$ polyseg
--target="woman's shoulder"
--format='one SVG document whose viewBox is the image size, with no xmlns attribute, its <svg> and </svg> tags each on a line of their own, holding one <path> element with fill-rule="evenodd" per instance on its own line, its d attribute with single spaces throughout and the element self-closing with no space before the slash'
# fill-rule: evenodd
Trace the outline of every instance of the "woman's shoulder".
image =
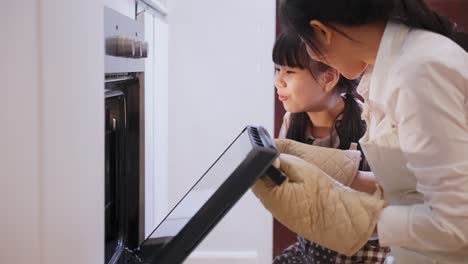
<svg viewBox="0 0 468 264">
<path fill-rule="evenodd" d="M 419 31 L 419 35 L 415 34 L 408 40 L 413 40 L 411 44 L 406 45 L 399 58 L 391 78 L 393 85 L 398 91 L 403 90 L 410 90 L 417 93 L 439 93 L 440 87 L 444 87 L 444 92 L 457 91 L 465 95 L 468 84 L 468 53 L 454 42 L 444 36 L 425 31 Z"/>
<path fill-rule="evenodd" d="M 452 72 L 462 72 L 468 77 L 468 54 L 465 50 L 452 40 L 442 35 L 429 31 L 418 29 L 412 29 L 409 33 L 407 37 L 398 61 L 399 61 L 398 65 L 400 69 L 398 72 L 398 76 L 404 77 L 416 74 L 430 74 L 430 69 L 438 71 L 448 69 Z"/>
</svg>

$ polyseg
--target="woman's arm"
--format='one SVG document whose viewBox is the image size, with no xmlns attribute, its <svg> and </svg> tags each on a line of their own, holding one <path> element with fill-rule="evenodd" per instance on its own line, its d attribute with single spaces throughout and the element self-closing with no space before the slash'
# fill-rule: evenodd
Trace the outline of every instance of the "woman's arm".
<svg viewBox="0 0 468 264">
<path fill-rule="evenodd" d="M 395 81 L 395 85 L 399 85 L 399 91 L 394 111 L 400 146 L 407 162 L 407 168 L 415 175 L 417 182 L 417 189 L 424 197 L 423 203 L 406 206 L 388 206 L 382 211 L 378 225 L 379 238 L 382 245 L 403 246 L 407 248 L 434 251 L 455 251 L 468 247 L 468 133 L 466 101 L 468 80 L 467 64 L 463 67 L 450 67 L 434 60 L 428 61 L 420 60 L 412 64 L 410 69 L 405 69 Z"/>
<path fill-rule="evenodd" d="M 358 171 L 358 172 L 354 180 L 351 184 L 350 187 L 355 190 L 368 193 L 372 195 L 373 194 L 374 194 L 377 189 L 376 186 L 376 180 L 374 175 L 372 172 L 364 171 Z"/>
</svg>

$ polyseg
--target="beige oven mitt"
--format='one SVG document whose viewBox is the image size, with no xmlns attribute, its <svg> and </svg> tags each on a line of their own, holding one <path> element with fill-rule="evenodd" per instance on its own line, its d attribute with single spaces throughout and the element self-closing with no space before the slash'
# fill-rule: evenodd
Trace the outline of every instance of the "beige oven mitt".
<svg viewBox="0 0 468 264">
<path fill-rule="evenodd" d="M 357 150 L 354 144 L 351 145 L 354 149 L 346 150 L 336 149 L 323 147 L 302 143 L 288 139 L 275 139 L 275 143 L 280 153 L 284 153 L 299 157 L 307 161 L 316 165 L 328 175 L 346 186 L 350 186 L 354 180 L 358 172 L 359 166 L 361 159 L 361 152 Z"/>
<path fill-rule="evenodd" d="M 355 254 L 368 240 L 374 232 L 380 211 L 385 206 L 385 202 L 380 198 L 381 194 L 370 195 L 362 192 L 355 191 L 341 184 L 330 177 L 315 165 L 295 156 L 284 154 L 280 154 L 280 169 L 289 177 L 282 185 L 278 186 L 266 177 L 257 180 L 252 189 L 255 194 L 260 200 L 266 209 L 270 211 L 275 218 L 291 230 L 309 240 L 348 256 Z"/>
</svg>

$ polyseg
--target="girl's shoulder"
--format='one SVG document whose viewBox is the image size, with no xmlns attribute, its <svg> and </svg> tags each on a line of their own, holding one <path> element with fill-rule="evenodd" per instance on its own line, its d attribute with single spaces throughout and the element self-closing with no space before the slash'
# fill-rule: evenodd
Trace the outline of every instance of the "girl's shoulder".
<svg viewBox="0 0 468 264">
<path fill-rule="evenodd" d="M 359 98 L 355 96 L 354 95 L 354 99 L 361 110 L 364 108 L 364 102 Z M 342 97 L 345 98 L 346 94 L 342 94 Z"/>
<path fill-rule="evenodd" d="M 286 112 L 283 117 L 283 121 L 280 129 L 278 137 L 281 138 L 286 138 L 286 135 L 290 125 L 290 120 L 291 114 L 290 112 Z"/>
<path fill-rule="evenodd" d="M 355 98 L 355 100 L 360 108 L 362 110 L 364 107 L 364 102 L 359 99 L 360 98 Z"/>
<path fill-rule="evenodd" d="M 289 120 L 291 115 L 291 113 L 290 112 L 286 112 L 283 117 L 283 122 L 285 120 Z"/>
</svg>

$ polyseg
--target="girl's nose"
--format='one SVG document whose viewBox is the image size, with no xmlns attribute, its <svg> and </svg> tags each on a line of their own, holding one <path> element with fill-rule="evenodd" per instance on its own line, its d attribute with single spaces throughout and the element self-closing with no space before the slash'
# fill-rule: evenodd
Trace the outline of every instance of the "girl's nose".
<svg viewBox="0 0 468 264">
<path fill-rule="evenodd" d="M 286 88 L 286 82 L 281 78 L 280 74 L 277 74 L 275 77 L 275 84 L 276 88 Z"/>
</svg>

